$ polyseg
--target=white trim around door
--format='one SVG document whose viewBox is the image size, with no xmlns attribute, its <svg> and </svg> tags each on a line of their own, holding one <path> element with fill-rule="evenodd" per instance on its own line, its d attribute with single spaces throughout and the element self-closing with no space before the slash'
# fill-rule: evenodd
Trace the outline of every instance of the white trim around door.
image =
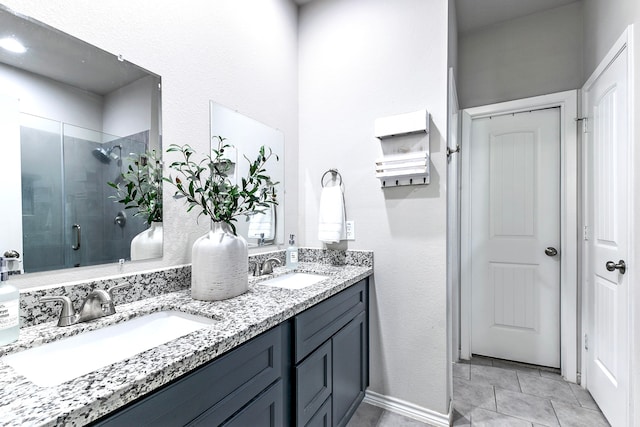
<svg viewBox="0 0 640 427">
<path fill-rule="evenodd" d="M 471 357 L 471 286 L 470 191 L 470 160 L 468 156 L 470 144 L 470 132 L 473 119 L 505 114 L 556 107 L 560 107 L 560 154 L 560 182 L 561 242 L 560 246 L 561 260 L 560 325 L 560 359 L 562 375 L 567 381 L 576 382 L 578 369 L 578 289 L 577 282 L 578 260 L 578 163 L 577 140 L 577 91 L 573 90 L 512 101 L 466 109 L 462 113 L 462 138 L 461 158 L 462 162 L 461 219 L 461 317 L 460 358 L 467 359 Z"/>
</svg>

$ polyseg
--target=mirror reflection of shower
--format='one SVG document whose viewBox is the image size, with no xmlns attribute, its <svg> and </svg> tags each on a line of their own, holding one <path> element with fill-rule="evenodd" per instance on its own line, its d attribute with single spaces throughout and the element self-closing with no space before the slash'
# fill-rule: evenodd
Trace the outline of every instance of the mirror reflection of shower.
<svg viewBox="0 0 640 427">
<path fill-rule="evenodd" d="M 149 131 L 144 131 L 124 138 L 32 115 L 21 113 L 20 141 L 21 145 L 22 203 L 24 270 L 30 272 L 116 262 L 120 259 L 130 259 L 130 240 L 148 227 L 141 218 L 129 216 L 126 221 L 114 221 L 123 207 L 112 199 L 113 191 L 106 183 L 120 177 L 121 171 L 129 166 L 129 159 L 122 153 L 144 153 L 147 149 Z M 77 236 L 73 232 L 72 225 L 80 225 L 82 229 L 82 243 L 78 250 L 73 250 Z"/>
<path fill-rule="evenodd" d="M 117 160 L 120 166 L 122 163 L 121 159 L 122 155 L 122 145 L 117 144 L 106 150 L 104 147 L 100 147 L 94 148 L 92 152 L 94 156 L 104 164 L 109 164 L 113 160 Z M 115 149 L 119 149 L 119 154 L 112 153 Z"/>
</svg>

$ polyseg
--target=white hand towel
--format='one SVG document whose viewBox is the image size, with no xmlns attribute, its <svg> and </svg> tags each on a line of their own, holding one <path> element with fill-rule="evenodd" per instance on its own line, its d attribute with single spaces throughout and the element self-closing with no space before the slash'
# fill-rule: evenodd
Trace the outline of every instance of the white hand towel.
<svg viewBox="0 0 640 427">
<path fill-rule="evenodd" d="M 344 197 L 340 186 L 323 187 L 321 194 L 319 212 L 319 220 L 318 237 L 320 241 L 327 243 L 336 243 L 345 238 L 346 239 Z"/>
<path fill-rule="evenodd" d="M 273 240 L 275 237 L 275 214 L 273 204 L 269 208 L 265 208 L 264 213 L 256 213 L 250 217 L 248 231 L 248 238 L 261 238 L 261 234 L 264 234 L 264 240 Z"/>
</svg>

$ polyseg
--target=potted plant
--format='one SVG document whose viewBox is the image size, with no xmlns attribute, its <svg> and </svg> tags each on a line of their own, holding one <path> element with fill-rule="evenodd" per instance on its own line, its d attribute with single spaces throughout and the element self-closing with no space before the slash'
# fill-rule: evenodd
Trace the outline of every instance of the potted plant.
<svg viewBox="0 0 640 427">
<path fill-rule="evenodd" d="M 244 293 L 248 288 L 248 248 L 246 240 L 237 234 L 235 224 L 239 217 L 247 218 L 257 213 L 263 213 L 273 205 L 277 205 L 275 184 L 266 173 L 265 165 L 272 157 L 279 158 L 268 148 L 262 145 L 254 161 L 244 156 L 249 163 L 249 168 L 246 176 L 242 177 L 240 183 L 234 183 L 231 179 L 236 165 L 229 159 L 225 157 L 225 151 L 231 151 L 232 147 L 222 136 L 213 136 L 212 141 L 212 153 L 199 161 L 192 160 L 196 152 L 188 145 L 179 146 L 173 143 L 166 152 L 182 153 L 182 159 L 172 162 L 168 168 L 178 171 L 181 176 L 164 178 L 176 188 L 174 198 L 185 198 L 188 212 L 195 209 L 199 211 L 199 216 L 208 216 L 211 221 L 211 230 L 195 242 L 192 249 L 192 298 L 202 300 L 218 300 L 230 298 Z"/>
<path fill-rule="evenodd" d="M 108 182 L 108 185 L 116 190 L 116 195 L 110 197 L 123 204 L 126 210 L 134 210 L 133 216 L 143 217 L 149 228 L 135 236 L 131 243 L 131 259 L 136 260 L 161 257 L 163 241 L 162 218 L 163 211 L 162 200 L 162 164 L 155 151 L 151 151 L 132 156 L 126 172 L 121 173 L 120 178 L 117 182 Z"/>
</svg>

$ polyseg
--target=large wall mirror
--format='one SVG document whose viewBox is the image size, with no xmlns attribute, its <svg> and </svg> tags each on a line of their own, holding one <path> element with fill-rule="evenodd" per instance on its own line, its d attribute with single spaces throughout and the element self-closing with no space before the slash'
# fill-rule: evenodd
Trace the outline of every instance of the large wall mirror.
<svg viewBox="0 0 640 427">
<path fill-rule="evenodd" d="M 227 157 L 235 163 L 234 179 L 247 175 L 249 164 L 245 157 L 255 160 L 261 146 L 269 147 L 278 157 L 280 161 L 270 160 L 266 165 L 267 173 L 273 182 L 278 182 L 275 188 L 278 201 L 278 205 L 264 213 L 251 216 L 247 222 L 240 218 L 236 224 L 237 232 L 247 240 L 250 248 L 280 244 L 284 243 L 284 167 L 285 163 L 284 154 L 284 136 L 282 131 L 278 130 L 217 103 L 210 101 L 210 128 L 211 136 L 220 136 L 225 138 L 234 148 Z"/>
<path fill-rule="evenodd" d="M 0 254 L 19 255 L 18 261 L 10 263 L 15 273 L 28 273 L 109 263 L 132 258 L 131 244 L 134 237 L 157 226 L 117 201 L 116 190 L 107 183 L 123 184 L 122 173 L 146 160 L 150 153 L 161 154 L 160 77 L 103 50 L 0 6 L 0 180 L 2 187 L 0 194 Z M 162 256 L 160 236 L 160 250 L 138 252 L 137 259 Z"/>
</svg>

